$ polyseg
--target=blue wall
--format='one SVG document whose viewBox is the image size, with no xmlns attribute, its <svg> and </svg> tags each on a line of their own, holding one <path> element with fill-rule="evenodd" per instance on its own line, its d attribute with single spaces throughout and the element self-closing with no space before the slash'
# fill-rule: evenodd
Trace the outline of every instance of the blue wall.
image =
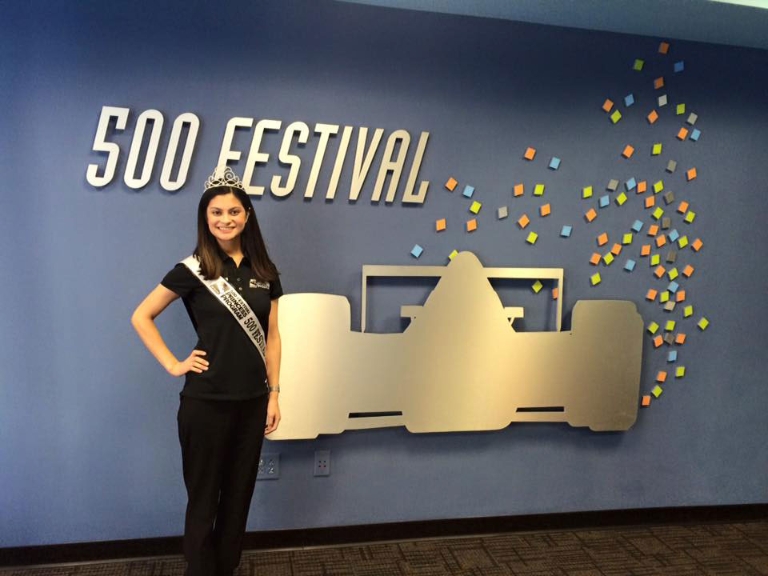
<svg viewBox="0 0 768 576">
<path fill-rule="evenodd" d="M 515 425 L 503 431 L 479 434 L 412 435 L 400 429 L 357 432 L 310 442 L 269 443 L 268 450 L 281 452 L 281 479 L 258 484 L 248 529 L 269 530 L 445 518 L 630 508 L 767 502 L 768 472 L 768 396 L 761 357 L 767 337 L 765 223 L 768 52 L 674 41 L 668 58 L 656 54 L 659 39 L 322 2 L 234 2 L 221 6 L 176 1 L 140 10 L 132 2 L 54 6 L 40 2 L 4 6 L 0 27 L 2 128 L 0 142 L 3 327 L 0 342 L 0 547 L 179 535 L 185 501 L 174 422 L 181 382 L 167 376 L 140 344 L 127 321 L 134 307 L 171 266 L 194 247 L 194 214 L 202 183 L 216 162 L 226 121 L 235 116 L 343 124 L 432 133 L 420 177 L 433 182 L 423 207 L 370 202 L 373 175 L 356 204 L 344 199 L 352 168 L 352 144 L 336 201 L 321 199 L 331 166 L 327 160 L 314 201 L 302 199 L 317 140 L 297 150 L 304 160 L 296 192 L 281 201 L 268 195 L 257 200 L 256 211 L 288 292 L 335 292 L 351 298 L 354 328 L 358 328 L 361 265 L 415 263 L 409 252 L 415 242 L 426 248 L 420 264 L 444 264 L 451 249 L 472 250 L 489 266 L 553 266 L 566 268 L 565 309 L 584 297 L 634 300 L 647 323 L 669 318 L 643 296 L 648 288 L 667 285 L 654 279 L 644 258 L 632 274 L 622 271 L 627 252 L 612 267 L 602 268 L 603 284 L 590 288 L 588 260 L 600 231 L 617 238 L 637 219 L 652 221 L 634 192 L 622 208 L 612 203 L 588 226 L 581 215 L 597 201 L 580 199 L 581 187 L 592 184 L 600 196 L 608 179 L 662 180 L 699 215 L 691 226 L 675 215 L 675 228 L 705 242 L 701 252 L 681 251 L 680 262 L 696 265 L 696 274 L 684 283 L 697 314 L 685 321 L 688 342 L 679 351 L 687 376 L 670 384 L 627 434 L 598 434 L 564 425 Z M 137 192 L 118 179 L 101 190 L 86 183 L 86 166 L 105 160 L 91 149 L 102 105 L 130 107 L 129 130 L 110 137 L 121 145 L 120 178 L 137 114 L 155 107 L 166 117 L 162 152 L 174 117 L 191 110 L 203 123 L 187 186 L 175 194 L 160 189 L 158 160 L 150 185 Z M 195 340 L 182 306 L 176 305 L 160 318 L 161 329 L 177 355 L 186 354 Z M 477 233 L 463 232 L 469 202 L 441 186 L 451 176 L 474 186 L 483 205 Z M 554 214 L 545 220 L 535 215 L 540 199 L 511 197 L 516 182 L 545 182 Z M 671 108 L 681 101 L 700 116 L 701 140 L 681 142 L 673 137 L 684 121 Z M 648 394 L 667 357 L 645 340 L 642 392 Z M 671 102 L 653 127 L 644 118 L 656 101 L 651 79 L 664 74 Z M 599 108 L 607 97 L 619 102 L 631 91 L 637 102 L 614 127 Z M 332 450 L 332 477 L 313 479 L 311 459 L 314 449 Z M 396 308 L 383 296 L 375 330 L 397 327 Z M 541 240 L 530 247 L 514 221 L 527 211 Z M 287 171 L 274 159 L 256 175 L 259 184 Z M 266 139 L 265 149 L 276 155 L 282 135 Z M 450 229 L 435 235 L 434 220 L 447 216 Z M 619 157 L 627 142 L 639 150 L 631 161 Z M 535 162 L 521 160 L 528 145 L 540 150 Z M 705 333 L 693 325 L 703 314 L 713 323 Z M 558 172 L 545 168 L 551 155 L 563 158 Z M 563 223 L 575 226 L 570 240 L 558 238 Z M 510 219 L 497 221 L 494 210 L 509 205 Z M 647 60 L 643 74 L 630 69 L 635 57 Z M 686 183 L 683 171 L 695 165 L 699 179 Z M 649 156 L 653 142 L 664 142 L 661 158 Z M 672 62 L 685 59 L 685 73 L 672 75 Z M 670 158 L 680 162 L 674 175 L 663 172 Z M 237 145 L 247 152 L 248 134 L 240 134 Z"/>
</svg>

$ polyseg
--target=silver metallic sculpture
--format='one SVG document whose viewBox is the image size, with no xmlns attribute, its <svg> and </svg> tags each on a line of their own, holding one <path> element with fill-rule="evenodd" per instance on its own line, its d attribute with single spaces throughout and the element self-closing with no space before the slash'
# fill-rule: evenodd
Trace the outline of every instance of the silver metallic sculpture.
<svg viewBox="0 0 768 576">
<path fill-rule="evenodd" d="M 485 431 L 506 428 L 512 421 L 564 422 L 598 431 L 628 430 L 637 418 L 641 369 L 643 322 L 632 301 L 577 301 L 572 312 L 572 331 L 561 332 L 563 269 L 484 268 L 474 254 L 463 251 L 447 266 L 364 266 L 362 332 L 351 331 L 349 301 L 343 296 L 320 294 L 292 294 L 280 298 L 280 330 L 282 339 L 281 398 L 282 422 L 270 440 L 307 439 L 352 429 L 404 426 L 411 432 Z M 403 333 L 385 334 L 364 333 L 367 277 L 382 276 L 428 276 L 441 278 L 423 306 L 402 306 L 401 314 L 412 319 Z M 504 307 L 488 278 L 524 278 L 557 280 L 559 291 L 556 332 L 515 332 L 512 322 L 523 315 L 522 308 Z"/>
</svg>

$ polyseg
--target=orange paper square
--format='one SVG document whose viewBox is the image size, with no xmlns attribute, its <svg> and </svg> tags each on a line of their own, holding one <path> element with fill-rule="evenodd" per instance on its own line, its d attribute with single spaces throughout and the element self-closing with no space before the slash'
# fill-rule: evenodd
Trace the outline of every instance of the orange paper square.
<svg viewBox="0 0 768 576">
<path fill-rule="evenodd" d="M 605 113 L 609 112 L 613 109 L 614 103 L 610 99 L 606 99 L 603 105 L 602 104 L 602 109 Z"/>
<path fill-rule="evenodd" d="M 528 160 L 533 160 L 536 154 L 536 150 L 532 147 L 528 147 L 524 155 L 524 158 Z"/>
<path fill-rule="evenodd" d="M 666 272 L 665 268 L 659 264 L 654 271 L 654 275 L 658 278 L 659 278 L 663 277 Z"/>
<path fill-rule="evenodd" d="M 615 256 L 619 256 L 622 250 L 622 246 L 620 244 L 616 243 L 615 243 L 611 249 L 611 253 Z"/>
<path fill-rule="evenodd" d="M 553 300 L 557 300 L 559 297 L 559 288 L 555 287 L 552 291 L 552 298 Z"/>
<path fill-rule="evenodd" d="M 667 377 L 667 372 L 665 371 L 658 371 L 656 378 L 656 382 L 662 383 L 666 381 Z"/>
<path fill-rule="evenodd" d="M 517 197 L 522 196 L 524 193 L 524 185 L 523 183 L 519 183 L 514 186 L 514 196 Z"/>
<path fill-rule="evenodd" d="M 651 251 L 651 246 L 650 244 L 646 244 L 641 247 L 641 253 L 640 251 L 641 256 L 646 256 L 650 255 Z"/>
<path fill-rule="evenodd" d="M 655 241 L 657 248 L 660 248 L 666 244 L 666 236 L 663 234 L 656 237 Z"/>
<path fill-rule="evenodd" d="M 686 298 L 686 291 L 684 290 L 678 290 L 675 295 L 675 300 L 677 303 L 684 302 Z"/>
<path fill-rule="evenodd" d="M 644 395 L 642 398 L 642 405 L 643 407 L 647 407 L 650 406 L 651 402 L 651 396 L 649 395 Z"/>
<path fill-rule="evenodd" d="M 657 235 L 659 227 L 657 224 L 652 224 L 654 225 L 650 225 L 647 234 L 648 236 L 653 237 Z"/>
<path fill-rule="evenodd" d="M 683 214 L 687 212 L 689 207 L 689 203 L 685 201 L 681 201 L 677 209 L 677 213 Z"/>
<path fill-rule="evenodd" d="M 522 229 L 526 228 L 530 221 L 529 217 L 525 214 L 524 214 L 518 219 L 517 223 L 520 227 Z"/>
<path fill-rule="evenodd" d="M 683 345 L 685 343 L 686 339 L 686 334 L 682 333 L 678 333 L 675 338 L 675 343 L 679 345 Z"/>
<path fill-rule="evenodd" d="M 688 136 L 688 129 L 684 127 L 682 127 L 677 134 L 677 138 L 682 141 L 686 140 Z"/>
<path fill-rule="evenodd" d="M 694 168 L 689 169 L 686 173 L 687 180 L 690 181 L 697 178 L 697 170 L 694 166 Z"/>
<path fill-rule="evenodd" d="M 658 50 L 660 54 L 667 54 L 670 46 L 668 42 L 661 42 L 659 46 L 659 50 Z"/>
<path fill-rule="evenodd" d="M 597 266 L 600 263 L 601 259 L 601 255 L 597 253 L 593 253 L 591 257 L 590 258 L 590 264 Z"/>
<path fill-rule="evenodd" d="M 443 218 L 436 221 L 436 225 L 435 227 L 437 232 L 439 232 L 445 230 L 447 225 L 446 219 Z"/>
<path fill-rule="evenodd" d="M 467 232 L 472 232 L 476 230 L 477 228 L 477 221 L 476 219 L 472 219 L 466 222 L 466 228 Z"/>
<path fill-rule="evenodd" d="M 654 206 L 655 204 L 655 196 L 649 196 L 645 198 L 645 208 L 648 209 Z"/>
<path fill-rule="evenodd" d="M 627 145 L 624 149 L 621 155 L 628 159 L 634 154 L 635 149 L 631 145 Z"/>
<path fill-rule="evenodd" d="M 654 124 L 658 119 L 658 113 L 654 110 L 653 110 L 647 115 L 647 119 L 650 124 Z"/>
<path fill-rule="evenodd" d="M 543 218 L 544 217 L 548 216 L 551 212 L 551 206 L 549 203 L 540 207 L 540 214 Z"/>
<path fill-rule="evenodd" d="M 445 187 L 450 191 L 454 191 L 458 183 L 456 179 L 452 177 L 446 182 Z"/>
<path fill-rule="evenodd" d="M 684 276 L 689 277 L 693 274 L 694 270 L 694 267 L 690 265 L 686 265 L 682 272 Z"/>
<path fill-rule="evenodd" d="M 697 252 L 702 248 L 703 244 L 701 240 L 697 238 L 691 245 L 692 249 Z"/>
<path fill-rule="evenodd" d="M 646 295 L 646 299 L 650 301 L 654 301 L 655 300 L 658 293 L 657 290 L 653 289 L 649 289 Z"/>
<path fill-rule="evenodd" d="M 608 241 L 608 237 L 607 233 L 601 233 L 597 238 L 597 243 L 600 247 L 601 246 L 605 245 Z"/>
<path fill-rule="evenodd" d="M 664 87 L 664 79 L 663 77 L 659 77 L 654 80 L 654 88 L 658 90 Z"/>
<path fill-rule="evenodd" d="M 597 214 L 597 213 L 594 208 L 591 208 L 585 215 L 585 219 L 586 217 L 587 221 L 591 222 L 596 218 Z"/>
<path fill-rule="evenodd" d="M 641 194 L 646 192 L 647 190 L 647 183 L 646 181 L 642 181 L 638 183 L 637 188 L 637 194 Z"/>
<path fill-rule="evenodd" d="M 659 348 L 663 343 L 664 341 L 662 335 L 658 335 L 653 338 L 653 344 L 655 348 Z"/>
</svg>

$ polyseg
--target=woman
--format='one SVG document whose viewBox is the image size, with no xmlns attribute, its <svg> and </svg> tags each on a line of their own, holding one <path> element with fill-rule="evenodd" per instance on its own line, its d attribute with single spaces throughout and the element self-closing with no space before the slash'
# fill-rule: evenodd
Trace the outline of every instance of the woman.
<svg viewBox="0 0 768 576">
<path fill-rule="evenodd" d="M 135 310 L 131 322 L 148 349 L 170 374 L 185 377 L 178 416 L 184 479 L 188 495 L 183 549 L 188 565 L 186 576 L 224 576 L 232 574 L 238 564 L 264 436 L 277 428 L 280 420 L 279 396 L 280 340 L 278 329 L 278 298 L 283 294 L 276 267 L 269 258 L 251 202 L 240 181 L 229 167 L 218 167 L 207 181 L 198 208 L 198 240 L 193 256 L 173 268 Z M 177 298 L 182 298 L 200 340 L 187 358 L 180 360 L 169 350 L 153 320 Z"/>
</svg>

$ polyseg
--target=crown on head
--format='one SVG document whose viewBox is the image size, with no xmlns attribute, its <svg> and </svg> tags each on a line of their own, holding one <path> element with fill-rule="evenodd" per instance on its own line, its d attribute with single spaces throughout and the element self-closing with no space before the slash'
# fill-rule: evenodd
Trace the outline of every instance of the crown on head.
<svg viewBox="0 0 768 576">
<path fill-rule="evenodd" d="M 234 173 L 230 167 L 225 165 L 215 167 L 213 172 L 206 181 L 204 187 L 204 191 L 207 191 L 212 188 L 223 187 L 230 187 L 245 191 L 244 187 L 239 177 Z"/>
</svg>

